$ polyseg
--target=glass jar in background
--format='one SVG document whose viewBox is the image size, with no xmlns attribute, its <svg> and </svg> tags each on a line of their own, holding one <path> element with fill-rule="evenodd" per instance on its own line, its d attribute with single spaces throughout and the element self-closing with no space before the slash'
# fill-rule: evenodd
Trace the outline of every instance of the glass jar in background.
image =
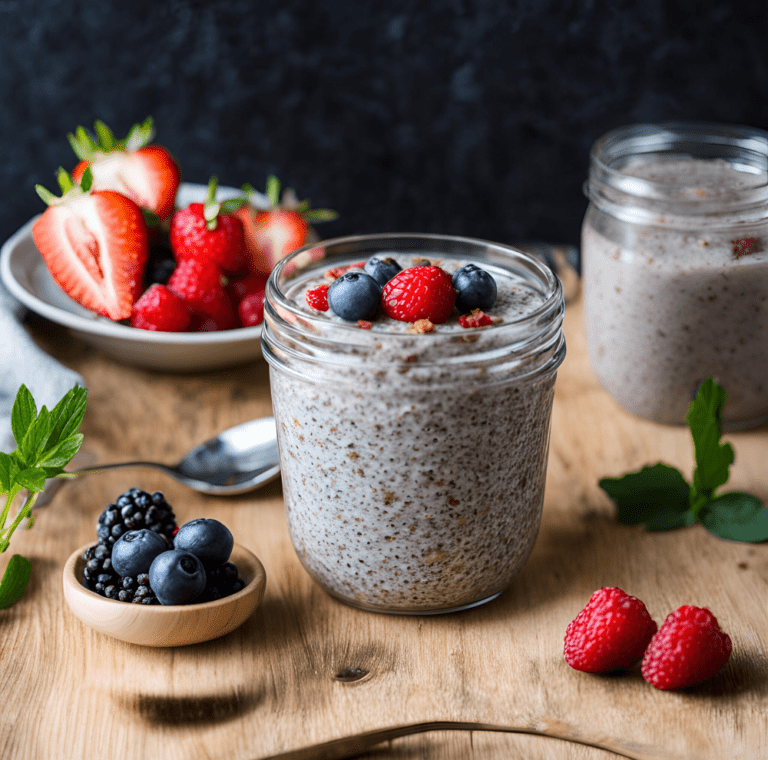
<svg viewBox="0 0 768 760">
<path fill-rule="evenodd" d="M 728 393 L 723 418 L 727 429 L 755 426 L 768 419 L 768 132 L 747 127 L 691 123 L 627 126 L 611 131 L 596 141 L 591 151 L 589 177 L 584 189 L 590 201 L 582 229 L 582 251 L 586 329 L 590 361 L 601 384 L 622 407 L 641 417 L 662 423 L 683 424 L 689 404 L 702 380 L 711 375 Z"/>
<path fill-rule="evenodd" d="M 278 263 L 267 285 L 263 350 L 270 367 L 270 383 L 277 428 L 288 526 L 297 555 L 311 576 L 330 594 L 352 605 L 380 612 L 423 614 L 464 609 L 493 599 L 508 586 L 531 553 L 540 524 L 556 370 L 565 355 L 562 286 L 550 270 L 531 256 L 505 246 L 459 238 L 425 235 L 384 235 L 337 239 L 303 249 Z M 447 322 L 428 334 L 414 334 L 407 323 L 379 319 L 368 329 L 307 308 L 304 295 L 309 283 L 323 282 L 324 271 L 373 257 L 394 257 L 403 267 L 425 258 L 448 268 L 472 261 L 493 274 L 500 292 L 492 313 L 502 316 L 501 324 L 468 330 Z"/>
</svg>

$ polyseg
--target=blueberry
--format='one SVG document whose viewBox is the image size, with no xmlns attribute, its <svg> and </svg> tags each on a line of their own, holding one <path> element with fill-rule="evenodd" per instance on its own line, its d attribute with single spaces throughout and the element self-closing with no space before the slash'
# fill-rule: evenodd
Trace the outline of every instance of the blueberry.
<svg viewBox="0 0 768 760">
<path fill-rule="evenodd" d="M 140 573 L 147 572 L 154 559 L 168 548 L 165 539 L 159 533 L 146 529 L 126 531 L 115 543 L 112 552 L 112 568 L 121 576 L 134 576 Z"/>
<path fill-rule="evenodd" d="M 473 264 L 468 264 L 454 272 L 452 279 L 453 288 L 457 291 L 456 308 L 463 314 L 469 313 L 475 309 L 486 310 L 492 308 L 496 300 L 497 288 L 494 278 L 486 271 Z"/>
<path fill-rule="evenodd" d="M 174 548 L 192 553 L 200 559 L 206 567 L 224 564 L 228 560 L 233 547 L 233 536 L 227 527 L 214 519 L 200 518 L 184 524 L 178 531 L 174 540 Z"/>
<path fill-rule="evenodd" d="M 188 552 L 175 549 L 166 551 L 158 555 L 151 564 L 149 571 L 149 583 L 157 598 L 164 605 L 174 605 L 191 603 L 201 594 L 206 585 L 206 575 L 201 561 L 194 555 Z"/>
<path fill-rule="evenodd" d="M 398 272 L 403 271 L 401 267 L 395 260 L 390 257 L 383 259 L 377 257 L 373 257 L 364 265 L 364 271 L 368 274 L 383 288 Z"/>
<path fill-rule="evenodd" d="M 361 270 L 347 272 L 333 282 L 328 291 L 328 302 L 331 309 L 337 316 L 348 321 L 368 320 L 373 319 L 378 308 L 381 295 L 381 286 L 368 274 Z"/>
</svg>

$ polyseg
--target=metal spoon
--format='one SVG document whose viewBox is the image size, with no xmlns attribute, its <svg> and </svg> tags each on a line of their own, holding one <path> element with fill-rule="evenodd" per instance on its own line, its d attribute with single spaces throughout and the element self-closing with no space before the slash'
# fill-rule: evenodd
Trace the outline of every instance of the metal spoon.
<svg viewBox="0 0 768 760">
<path fill-rule="evenodd" d="M 171 466 L 153 462 L 138 461 L 98 465 L 67 473 L 71 475 L 83 475 L 110 469 L 129 467 L 150 467 L 162 470 L 177 480 L 202 493 L 218 495 L 231 495 L 240 494 L 253 490 L 274 480 L 280 473 L 279 458 L 274 417 L 267 417 L 244 423 L 226 430 L 191 450 L 178 464 Z"/>
</svg>

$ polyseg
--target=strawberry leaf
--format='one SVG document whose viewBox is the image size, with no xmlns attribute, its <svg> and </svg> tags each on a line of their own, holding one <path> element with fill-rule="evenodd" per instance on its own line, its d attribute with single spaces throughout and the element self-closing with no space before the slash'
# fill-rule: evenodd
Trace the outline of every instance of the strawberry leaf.
<svg viewBox="0 0 768 760">
<path fill-rule="evenodd" d="M 27 588 L 31 574 L 31 562 L 26 558 L 18 554 L 12 556 L 7 566 L 0 584 L 0 609 L 6 609 L 17 603 L 23 596 Z"/>
<path fill-rule="evenodd" d="M 99 140 L 99 144 L 103 152 L 109 152 L 115 148 L 117 144 L 117 141 L 111 129 L 102 121 L 97 119 L 94 123 L 94 127 Z"/>
<path fill-rule="evenodd" d="M 280 202 L 280 180 L 274 175 L 270 175 L 267 180 L 266 190 L 266 194 L 273 206 L 278 206 Z"/>
<path fill-rule="evenodd" d="M 20 387 L 13 405 L 11 416 L 11 422 L 12 432 L 16 441 L 17 445 L 23 440 L 29 428 L 37 416 L 37 411 L 35 403 L 31 393 L 23 383 Z"/>
<path fill-rule="evenodd" d="M 700 511 L 699 518 L 702 523 L 709 531 L 722 538 L 741 542 L 760 543 L 768 540 L 768 510 L 759 499 L 749 494 L 737 492 L 731 492 L 722 495 L 708 502 Z"/>
<path fill-rule="evenodd" d="M 337 212 L 331 209 L 308 209 L 300 213 L 309 224 L 314 224 L 333 221 L 337 219 L 339 215 Z"/>
</svg>

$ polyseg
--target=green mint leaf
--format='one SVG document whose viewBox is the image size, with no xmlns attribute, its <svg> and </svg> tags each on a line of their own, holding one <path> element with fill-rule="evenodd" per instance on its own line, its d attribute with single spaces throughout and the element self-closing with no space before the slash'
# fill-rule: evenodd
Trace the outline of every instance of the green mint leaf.
<svg viewBox="0 0 768 760">
<path fill-rule="evenodd" d="M 18 472 L 15 478 L 15 482 L 31 492 L 41 492 L 44 488 L 47 475 L 45 470 L 37 467 L 29 467 Z"/>
<path fill-rule="evenodd" d="M 760 543 L 768 540 L 768 510 L 759 499 L 749 494 L 737 492 L 731 492 L 722 495 L 708 502 L 701 510 L 698 518 L 709 531 L 722 538 L 741 542 Z"/>
<path fill-rule="evenodd" d="M 23 439 L 37 415 L 37 409 L 32 395 L 25 385 L 22 384 L 17 393 L 12 410 L 11 417 L 11 422 L 12 432 L 18 446 Z"/>
<path fill-rule="evenodd" d="M 76 433 L 61 442 L 52 448 L 47 449 L 38 459 L 36 465 L 48 471 L 52 469 L 62 469 L 68 464 L 78 451 L 83 441 L 84 436 L 80 433 Z"/>
<path fill-rule="evenodd" d="M 638 472 L 627 474 L 620 478 L 605 478 L 598 482 L 600 486 L 616 504 L 618 522 L 629 525 L 644 524 L 651 530 L 667 530 L 692 524 L 693 518 L 689 510 L 689 485 L 678 470 L 660 463 L 652 466 L 645 466 Z"/>
<path fill-rule="evenodd" d="M 713 497 L 716 489 L 728 482 L 729 469 L 734 460 L 734 451 L 732 445 L 720 443 L 722 428 L 722 412 L 726 399 L 726 392 L 709 377 L 702 383 L 695 399 L 690 405 L 686 418 L 693 438 L 696 464 L 691 491 L 691 504 L 695 515 Z"/>
<path fill-rule="evenodd" d="M 72 436 L 79 428 L 82 422 L 85 411 L 88 391 L 80 386 L 75 386 L 61 399 L 51 412 L 52 427 L 48 442 L 48 448 L 55 447 L 64 440 Z"/>
<path fill-rule="evenodd" d="M 5 494 L 11 490 L 11 470 L 13 462 L 9 455 L 0 451 L 0 493 Z"/>
<path fill-rule="evenodd" d="M 44 451 L 51 432 L 52 422 L 51 416 L 46 407 L 42 407 L 37 417 L 30 426 L 18 447 L 19 452 L 24 461 L 27 466 L 34 466 L 42 451 Z"/>
<path fill-rule="evenodd" d="M 26 558 L 18 554 L 12 556 L 7 566 L 0 583 L 0 609 L 5 609 L 10 607 L 17 603 L 23 596 L 27 588 L 31 573 L 31 562 Z"/>
</svg>

